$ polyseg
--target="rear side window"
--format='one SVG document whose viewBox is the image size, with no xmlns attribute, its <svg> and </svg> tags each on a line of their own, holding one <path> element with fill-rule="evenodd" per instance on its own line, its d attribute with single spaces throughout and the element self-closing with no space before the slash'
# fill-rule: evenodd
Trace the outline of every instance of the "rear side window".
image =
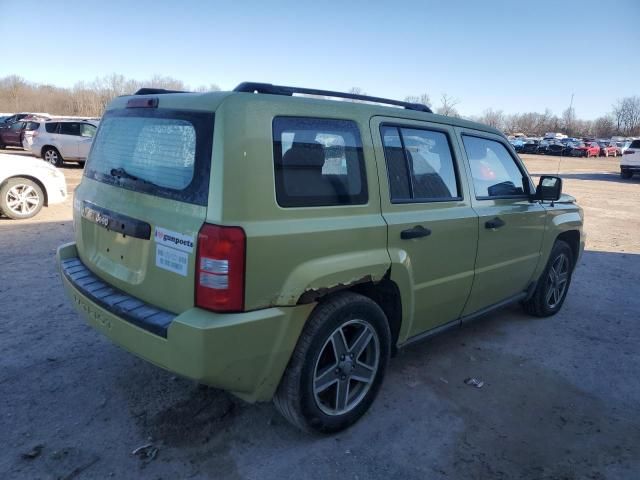
<svg viewBox="0 0 640 480">
<path fill-rule="evenodd" d="M 368 198 L 364 161 L 360 132 L 354 121 L 296 117 L 276 117 L 273 122 L 273 138 L 276 197 L 279 205 L 285 207 L 323 206 L 365 204 Z"/>
<path fill-rule="evenodd" d="M 632 141 L 629 148 L 640 148 L 640 140 L 635 140 L 633 141 Z"/>
<path fill-rule="evenodd" d="M 85 171 L 87 177 L 128 189 L 202 205 L 207 205 L 214 113 L 192 112 L 161 109 L 125 109 L 106 112 L 95 137 Z"/>
<path fill-rule="evenodd" d="M 476 198 L 488 198 L 521 196 L 525 194 L 524 183 L 524 175 L 513 158 L 502 143 L 485 138 L 463 135 L 463 141 L 471 169 L 476 194 Z"/>
<path fill-rule="evenodd" d="M 46 132 L 51 133 L 57 133 L 57 131 L 59 123 L 57 122 L 53 122 L 51 123 L 46 123 L 45 126 Z"/>
<path fill-rule="evenodd" d="M 382 126 L 381 131 L 389 180 L 391 201 L 400 203 L 405 202 L 447 201 L 460 198 L 455 167 L 448 136 L 442 132 L 429 130 L 391 126 Z"/>
<path fill-rule="evenodd" d="M 33 131 L 37 129 L 41 125 L 37 122 L 27 122 L 25 129 L 27 131 Z"/>
<path fill-rule="evenodd" d="M 60 127 L 60 134 L 76 136 L 80 136 L 80 123 L 72 122 L 61 122 Z"/>
</svg>

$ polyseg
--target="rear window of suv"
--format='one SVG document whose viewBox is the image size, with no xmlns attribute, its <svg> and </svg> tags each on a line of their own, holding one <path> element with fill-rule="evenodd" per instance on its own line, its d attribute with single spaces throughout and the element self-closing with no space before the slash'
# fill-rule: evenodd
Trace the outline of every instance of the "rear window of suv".
<svg viewBox="0 0 640 480">
<path fill-rule="evenodd" d="M 630 148 L 640 148 L 640 140 L 636 140 L 632 141 L 629 147 Z"/>
<path fill-rule="evenodd" d="M 273 122 L 273 145 L 277 203 L 283 207 L 302 207 L 365 204 L 368 199 L 364 162 L 360 132 L 354 121 L 300 117 L 276 117 Z"/>
<path fill-rule="evenodd" d="M 210 113 L 157 109 L 126 109 L 106 112 L 94 140 L 85 171 L 85 176 L 123 188 L 200 205 L 207 204 L 214 115 Z"/>
</svg>

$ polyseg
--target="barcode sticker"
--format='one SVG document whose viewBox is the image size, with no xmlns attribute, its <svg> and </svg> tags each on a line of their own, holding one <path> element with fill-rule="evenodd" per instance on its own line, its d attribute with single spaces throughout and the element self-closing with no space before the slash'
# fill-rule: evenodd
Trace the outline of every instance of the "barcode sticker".
<svg viewBox="0 0 640 480">
<path fill-rule="evenodd" d="M 163 269 L 176 273 L 183 276 L 187 276 L 189 254 L 176 249 L 156 244 L 156 266 Z"/>
</svg>

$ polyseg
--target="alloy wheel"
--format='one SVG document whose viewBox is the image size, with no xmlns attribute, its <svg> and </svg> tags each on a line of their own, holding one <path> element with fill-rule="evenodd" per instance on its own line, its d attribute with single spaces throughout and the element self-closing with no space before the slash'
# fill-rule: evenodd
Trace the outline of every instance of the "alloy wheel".
<svg viewBox="0 0 640 480">
<path fill-rule="evenodd" d="M 363 399 L 373 383 L 377 373 L 380 359 L 380 344 L 378 336 L 374 328 L 369 323 L 355 318 L 341 325 L 333 331 L 324 344 L 316 361 L 313 376 L 313 393 L 316 404 L 325 414 L 334 416 L 344 414 L 354 409 Z"/>
<path fill-rule="evenodd" d="M 55 166 L 57 166 L 59 159 L 59 157 L 58 153 L 54 150 L 50 149 L 45 152 L 44 157 L 45 161 Z"/>
<path fill-rule="evenodd" d="M 32 186 L 24 184 L 18 184 L 9 189 L 6 195 L 6 205 L 15 215 L 27 215 L 33 213 L 38 207 L 41 201 L 38 193 Z"/>
<path fill-rule="evenodd" d="M 561 301 L 566 290 L 569 278 L 569 270 L 570 266 L 568 257 L 564 254 L 560 254 L 554 261 L 549 270 L 547 280 L 547 289 L 545 297 L 545 301 L 550 309 L 554 309 Z"/>
</svg>

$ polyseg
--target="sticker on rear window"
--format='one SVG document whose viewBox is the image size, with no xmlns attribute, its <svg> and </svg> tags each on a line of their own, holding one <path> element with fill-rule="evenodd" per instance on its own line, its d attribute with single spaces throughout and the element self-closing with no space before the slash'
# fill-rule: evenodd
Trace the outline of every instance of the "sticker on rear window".
<svg viewBox="0 0 640 480">
<path fill-rule="evenodd" d="M 156 245 L 156 266 L 163 269 L 176 273 L 183 276 L 187 276 L 188 262 L 188 254 L 178 250 L 160 245 Z"/>
<path fill-rule="evenodd" d="M 155 227 L 155 232 L 154 236 L 156 243 L 189 253 L 193 252 L 194 244 L 194 237 L 169 230 L 159 227 Z"/>
</svg>

